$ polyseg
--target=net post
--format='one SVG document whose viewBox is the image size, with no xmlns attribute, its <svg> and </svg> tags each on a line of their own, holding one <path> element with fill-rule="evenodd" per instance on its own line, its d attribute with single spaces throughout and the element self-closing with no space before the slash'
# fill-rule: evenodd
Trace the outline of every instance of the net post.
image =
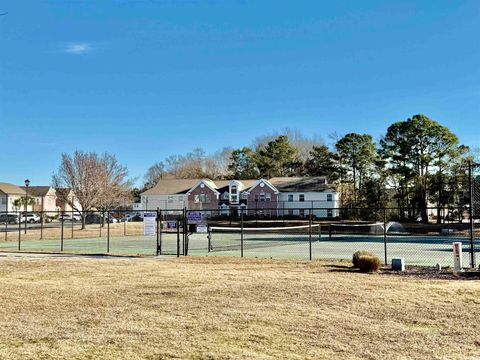
<svg viewBox="0 0 480 360">
<path fill-rule="evenodd" d="M 211 252 L 211 230 L 209 226 L 207 236 L 208 243 L 207 247 L 208 245 L 208 251 L 207 251 L 208 253 Z"/>
<path fill-rule="evenodd" d="M 312 260 L 312 215 L 310 212 L 309 221 L 309 260 Z"/>
<path fill-rule="evenodd" d="M 244 255 L 244 225 L 243 216 L 243 212 L 241 212 L 241 255 L 242 259 Z"/>
<path fill-rule="evenodd" d="M 388 264 L 387 251 L 387 235 L 386 216 L 386 208 L 383 208 L 383 228 L 384 246 L 384 264 L 386 265 Z"/>
</svg>

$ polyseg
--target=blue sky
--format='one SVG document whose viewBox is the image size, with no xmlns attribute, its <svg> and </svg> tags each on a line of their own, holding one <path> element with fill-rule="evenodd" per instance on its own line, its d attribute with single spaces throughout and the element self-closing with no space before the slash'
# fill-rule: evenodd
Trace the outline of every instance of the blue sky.
<svg viewBox="0 0 480 360">
<path fill-rule="evenodd" d="M 470 1 L 241 1 L 40 1 L 2 0 L 0 11 L 9 13 L 0 18 L 0 181 L 20 183 L 28 176 L 34 185 L 48 184 L 63 152 L 79 150 L 115 153 L 134 177 L 142 177 L 149 165 L 171 154 L 184 153 L 196 147 L 212 152 L 224 146 L 238 147 L 249 144 L 257 136 L 287 127 L 296 128 L 308 134 L 318 134 L 328 142 L 328 134 L 354 132 L 371 133 L 377 140 L 392 122 L 422 113 L 449 127 L 467 145 L 480 146 L 480 1 Z"/>
</svg>

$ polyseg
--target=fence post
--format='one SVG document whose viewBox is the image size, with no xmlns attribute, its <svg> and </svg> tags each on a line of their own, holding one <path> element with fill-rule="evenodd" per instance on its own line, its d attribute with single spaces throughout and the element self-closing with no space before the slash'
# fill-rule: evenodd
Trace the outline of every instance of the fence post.
<svg viewBox="0 0 480 360">
<path fill-rule="evenodd" d="M 470 228 L 470 262 L 471 268 L 475 268 L 475 259 L 474 238 L 475 234 L 474 215 L 474 199 L 475 193 L 474 195 L 473 176 L 473 163 L 469 160 L 469 168 L 468 172 L 469 182 L 469 187 L 470 199 L 469 203 L 470 210 L 469 208 Z"/>
<path fill-rule="evenodd" d="M 179 221 L 178 218 L 176 222 L 177 234 L 177 257 L 181 256 L 180 255 L 180 240 L 179 225 Z"/>
<path fill-rule="evenodd" d="M 107 211 L 107 253 L 111 252 L 110 251 L 110 211 Z"/>
<path fill-rule="evenodd" d="M 159 225 L 161 220 L 160 217 L 160 211 L 158 207 L 157 208 L 156 213 L 157 211 L 156 218 L 156 255 L 157 257 L 160 253 L 160 227 Z"/>
<path fill-rule="evenodd" d="M 312 215 L 310 212 L 309 221 L 309 260 L 312 260 Z"/>
<path fill-rule="evenodd" d="M 60 243 L 61 252 L 63 252 L 64 248 L 64 212 L 62 212 L 61 219 L 61 245 Z"/>
<path fill-rule="evenodd" d="M 386 208 L 384 208 L 383 211 L 383 228 L 384 246 L 384 262 L 386 266 L 388 264 L 387 249 L 387 235 L 386 216 Z"/>
<path fill-rule="evenodd" d="M 188 219 L 188 215 L 186 207 L 184 207 L 184 225 L 185 249 L 185 256 L 188 256 L 189 244 L 189 228 Z"/>
<path fill-rule="evenodd" d="M 43 229 L 44 217 L 45 215 L 43 210 L 42 209 L 41 215 L 41 219 L 40 226 L 41 224 L 40 231 L 40 240 L 43 240 Z"/>
<path fill-rule="evenodd" d="M 244 253 L 244 227 L 243 210 L 241 213 L 241 256 L 243 259 Z"/>
<path fill-rule="evenodd" d="M 71 217 L 71 237 L 73 240 L 74 236 L 74 211 L 72 208 Z"/>
<path fill-rule="evenodd" d="M 183 208 L 182 215 L 183 215 L 182 222 L 182 255 L 185 256 L 186 252 L 186 231 L 185 226 L 186 210 L 187 209 Z"/>
<path fill-rule="evenodd" d="M 18 251 L 22 250 L 21 249 L 21 216 L 19 212 L 18 215 L 19 213 L 18 219 L 19 223 L 18 234 Z"/>
</svg>

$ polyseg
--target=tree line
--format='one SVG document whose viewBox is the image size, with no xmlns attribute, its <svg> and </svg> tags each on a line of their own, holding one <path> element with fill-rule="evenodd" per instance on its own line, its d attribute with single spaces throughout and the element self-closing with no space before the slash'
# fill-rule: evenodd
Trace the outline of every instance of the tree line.
<svg viewBox="0 0 480 360">
<path fill-rule="evenodd" d="M 411 118 L 391 124 L 377 143 L 370 134 L 349 133 L 343 136 L 332 135 L 333 143 L 328 147 L 318 135 L 309 137 L 296 130 L 289 129 L 254 139 L 253 145 L 235 149 L 226 147 L 208 156 L 200 147 L 184 155 L 173 155 L 153 165 L 146 171 L 142 188 L 133 188 L 134 179 L 129 179 L 127 168 L 119 163 L 114 155 L 76 151 L 73 155 L 63 154 L 59 168 L 53 177 L 53 186 L 72 189 L 80 208 L 87 211 L 92 209 L 103 210 L 118 208 L 138 197 L 141 192 L 152 187 L 162 178 L 250 179 L 301 176 L 325 176 L 331 185 L 335 186 L 341 197 L 340 206 L 344 208 L 371 208 L 398 207 L 402 209 L 401 217 L 428 221 L 427 208 L 433 206 L 440 212 L 450 207 L 464 207 L 466 203 L 465 193 L 468 188 L 468 163 L 472 158 L 472 153 L 468 147 L 459 143 L 458 137 L 446 127 L 423 115 L 416 115 Z M 63 199 L 75 208 L 76 204 L 69 199 Z"/>
<path fill-rule="evenodd" d="M 462 208 L 466 205 L 466 191 L 468 187 L 468 162 L 474 157 L 468 147 L 459 143 L 459 138 L 446 127 L 424 115 L 416 115 L 408 119 L 391 124 L 377 143 L 370 134 L 349 133 L 343 136 L 334 135 L 334 144 L 328 146 L 319 138 L 309 138 L 294 130 L 287 129 L 283 133 L 257 138 L 253 145 L 235 149 L 225 148 L 211 156 L 206 156 L 204 151 L 197 149 L 187 155 L 168 157 L 165 162 L 158 162 L 148 169 L 145 179 L 145 189 L 153 186 L 159 179 L 168 177 L 181 178 L 242 179 L 301 176 L 326 176 L 329 182 L 336 187 L 341 196 L 341 207 L 358 207 L 373 208 L 396 207 L 403 209 L 402 217 L 428 222 L 428 207 L 435 207 L 438 213 L 450 207 Z"/>
</svg>

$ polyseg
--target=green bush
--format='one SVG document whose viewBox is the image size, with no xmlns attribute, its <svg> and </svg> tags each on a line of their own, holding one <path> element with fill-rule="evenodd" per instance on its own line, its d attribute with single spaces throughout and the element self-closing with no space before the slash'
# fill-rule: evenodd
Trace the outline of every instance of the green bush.
<svg viewBox="0 0 480 360">
<path fill-rule="evenodd" d="M 359 257 L 364 255 L 367 256 L 374 256 L 373 254 L 367 251 L 357 251 L 355 252 L 354 252 L 352 261 L 354 269 L 359 267 Z"/>
<path fill-rule="evenodd" d="M 360 256 L 358 262 L 360 271 L 365 273 L 370 272 L 375 272 L 379 271 L 381 263 L 381 261 L 377 256 L 373 256 L 364 255 Z"/>
</svg>

